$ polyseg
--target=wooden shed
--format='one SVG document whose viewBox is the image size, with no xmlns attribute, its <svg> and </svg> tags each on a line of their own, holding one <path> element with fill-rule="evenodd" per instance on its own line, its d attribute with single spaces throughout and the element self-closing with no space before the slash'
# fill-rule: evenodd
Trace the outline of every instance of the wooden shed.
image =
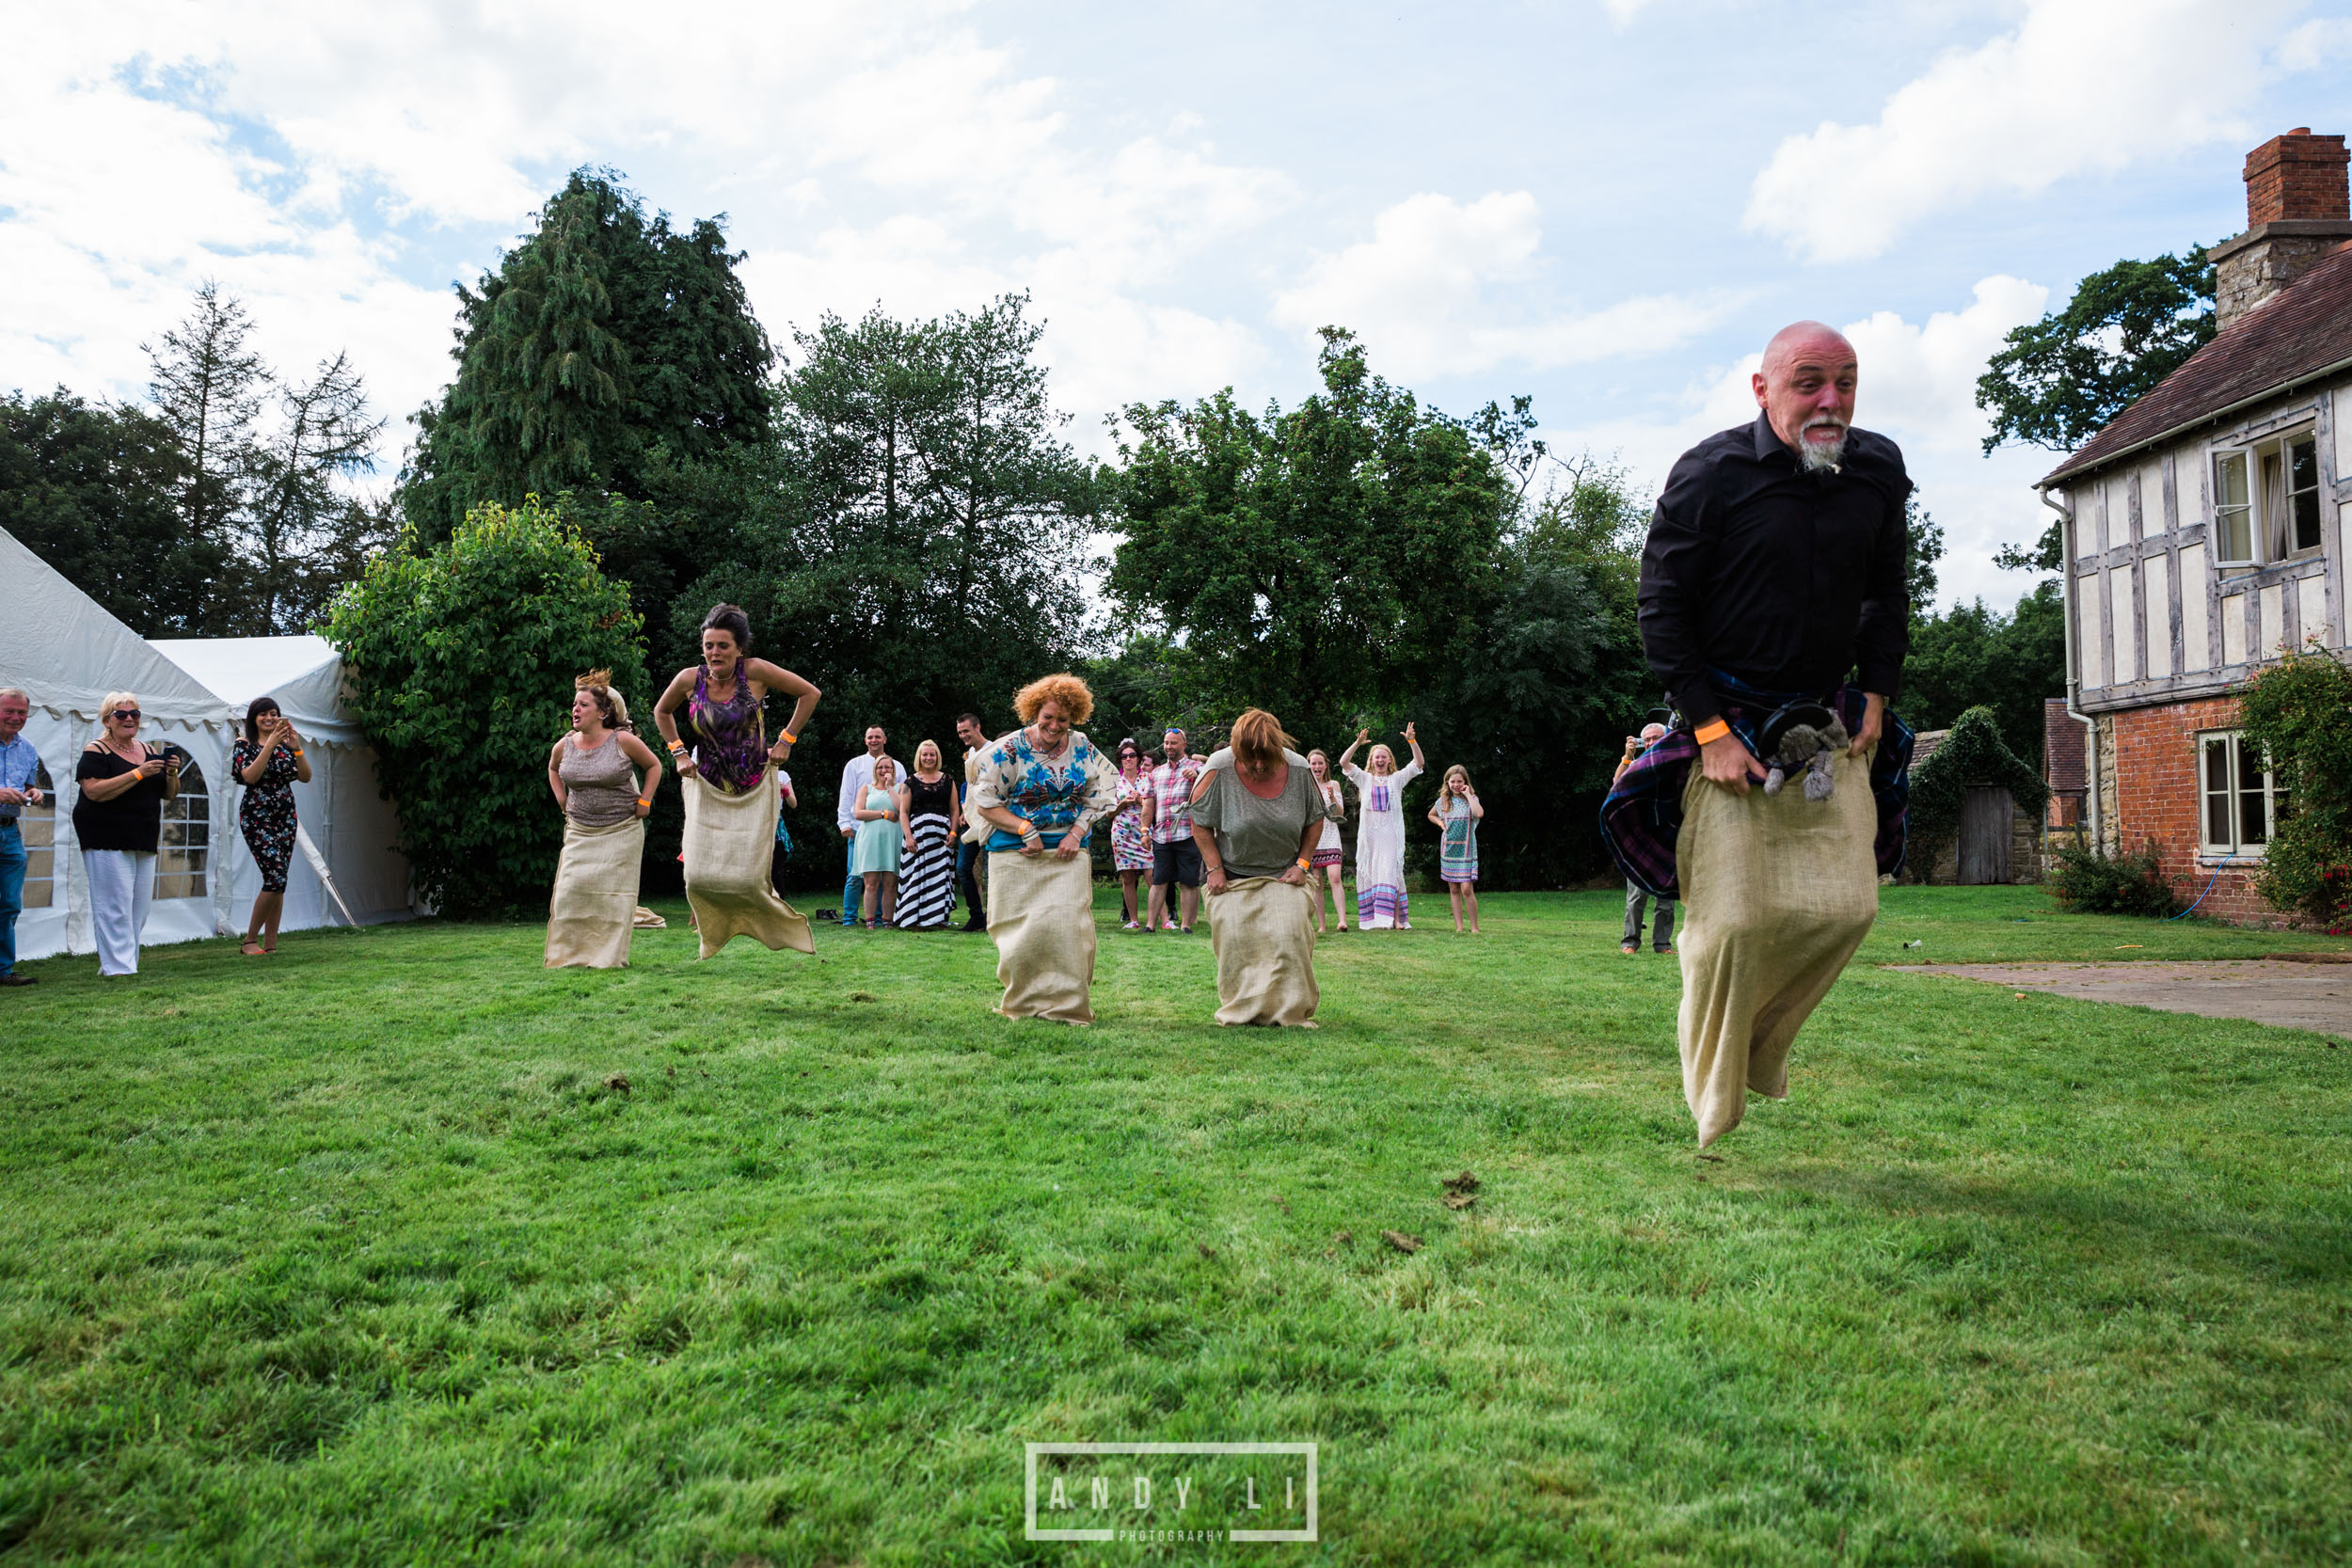
<svg viewBox="0 0 2352 1568">
<path fill-rule="evenodd" d="M 1928 847 L 1931 858 L 1925 865 L 1915 863 L 1909 873 L 1918 880 L 1940 885 L 1999 885 L 2038 883 L 2043 879 L 2041 810 L 2021 810 L 2010 785 L 1989 775 L 1973 775 L 1963 781 L 1956 831 Z M 1952 734 L 1951 730 L 1920 732 L 1915 738 L 1912 766 L 1915 778 Z"/>
</svg>

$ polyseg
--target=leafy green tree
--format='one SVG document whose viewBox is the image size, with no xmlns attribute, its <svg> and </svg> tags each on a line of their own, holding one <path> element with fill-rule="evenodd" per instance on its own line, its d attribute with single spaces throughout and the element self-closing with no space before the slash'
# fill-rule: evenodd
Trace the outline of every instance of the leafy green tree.
<svg viewBox="0 0 2352 1568">
<path fill-rule="evenodd" d="M 1369 372 L 1363 348 L 1350 333 L 1327 327 L 1319 364 L 1324 388 L 1291 410 L 1250 415 L 1225 391 L 1191 405 L 1134 404 L 1125 411 L 1114 528 L 1120 535 L 1105 586 L 1122 609 L 1156 623 L 1198 656 L 1188 672 L 1200 683 L 1184 696 L 1227 717 L 1251 704 L 1269 707 L 1290 723 L 1341 731 L 1358 717 L 1390 720 L 1470 654 L 1504 589 L 1503 538 L 1518 515 L 1520 488 L 1511 465 L 1466 428 Z"/>
<path fill-rule="evenodd" d="M 61 388 L 30 401 L 20 392 L 0 399 L 0 526 L 143 637 L 212 634 L 213 587 L 227 572 L 230 555 L 224 541 L 193 533 L 183 521 L 189 464 L 169 424 L 141 407 L 91 404 Z"/>
<path fill-rule="evenodd" d="M 174 433 L 184 458 L 181 516 L 192 546 L 200 551 L 234 555 L 236 528 L 249 482 L 253 430 L 272 378 L 261 356 L 247 345 L 254 324 L 243 305 L 208 278 L 197 289 L 192 315 L 161 337 L 160 346 L 141 345 L 151 359 L 150 394 L 159 415 Z M 245 629 L 234 575 L 224 573 L 206 583 L 188 616 L 210 635 Z"/>
<path fill-rule="evenodd" d="M 2060 585 L 2052 578 L 2021 598 L 2009 615 L 1991 609 L 1980 599 L 1915 620 L 1899 707 L 1909 723 L 1918 730 L 1947 728 L 1969 707 L 1981 705 L 1990 709 L 2002 740 L 2020 756 L 2036 763 L 2042 755 L 2043 701 L 2064 692 L 2064 619 Z"/>
<path fill-rule="evenodd" d="M 2215 335 L 2215 268 L 2200 248 L 2143 261 L 2124 260 L 2082 280 L 2065 309 L 2010 331 L 1978 382 L 1976 404 L 1994 416 L 1982 447 L 1987 455 L 2003 444 L 2023 442 L 2070 453 L 2162 381 Z M 2005 568 L 2056 572 L 2059 567 L 2059 529 L 2052 521 L 2032 546 L 2006 546 L 1995 561 Z"/>
<path fill-rule="evenodd" d="M 467 914 L 542 909 L 560 848 L 562 826 L 544 784 L 547 748 L 566 729 L 575 675 L 594 668 L 608 668 L 634 710 L 646 711 L 652 693 L 643 660 L 640 629 L 623 587 L 602 575 L 595 552 L 562 513 L 530 501 L 515 510 L 485 502 L 446 541 L 428 546 L 409 531 L 397 550 L 378 555 L 333 604 L 325 633 L 342 654 L 352 687 L 352 706 L 377 754 L 379 784 L 399 813 L 401 838 L 421 895 L 447 913 Z"/>
<path fill-rule="evenodd" d="M 1052 408 L 1025 296 L 1008 295 L 978 311 L 909 323 L 875 311 L 854 324 L 830 315 L 796 338 L 798 364 L 779 384 L 773 442 L 700 470 L 723 477 L 695 497 L 675 490 L 663 510 L 740 543 L 675 601 L 670 645 L 684 654 L 707 605 L 723 598 L 752 614 L 755 644 L 824 689 L 823 741 L 803 750 L 814 771 L 856 749 L 865 725 L 879 721 L 908 747 L 926 735 L 949 746 L 955 715 L 971 707 L 993 728 L 1010 727 L 1010 694 L 1023 682 L 1077 660 L 1086 633 L 1077 575 L 1096 505 L 1094 480 L 1059 434 L 1067 420 Z M 811 787 L 796 823 L 831 838 L 832 789 Z"/>
<path fill-rule="evenodd" d="M 471 290 L 460 285 L 455 378 L 436 404 L 417 413 L 418 441 L 399 490 L 405 517 L 428 543 L 445 537 L 479 500 L 516 505 L 528 494 L 608 493 L 633 501 L 651 501 L 679 472 L 767 438 L 773 350 L 750 308 L 718 216 L 675 229 L 665 213 L 649 216 L 612 171 L 581 169 L 542 209 L 536 228 Z M 701 569 L 691 532 L 672 539 L 660 508 L 640 523 L 642 547 L 667 580 L 683 584 Z"/>
<path fill-rule="evenodd" d="M 151 350 L 152 411 L 88 404 L 61 388 L 45 399 L 8 399 L 0 446 L 0 512 L 10 531 L 109 610 L 146 635 L 262 635 L 303 629 L 390 533 L 383 504 L 351 493 L 349 482 L 371 469 L 383 421 L 368 417 L 362 380 L 344 355 L 334 356 L 310 382 L 282 382 L 246 343 L 254 324 L 242 304 L 208 281 L 197 291 L 193 312 Z"/>
<path fill-rule="evenodd" d="M 369 417 L 362 380 L 340 352 L 307 383 L 283 383 L 278 388 L 280 419 L 275 427 L 254 441 L 244 463 L 248 476 L 246 505 L 240 531 L 248 583 L 241 601 L 262 628 L 271 633 L 297 632 L 310 626 L 341 585 L 357 578 L 369 552 L 389 545 L 393 536 L 386 508 L 353 497 L 344 487 L 351 479 L 372 470 L 384 420 Z"/>
<path fill-rule="evenodd" d="M 1906 499 L 1906 590 L 1911 616 L 1915 624 L 1931 613 L 1939 585 L 1937 563 L 1945 553 L 1945 531 L 1923 508 L 1915 492 Z"/>
<path fill-rule="evenodd" d="M 2178 368 L 2214 335 L 2215 268 L 2200 249 L 2144 261 L 2122 261 L 2082 280 L 2066 308 L 2010 332 L 1978 384 L 1976 404 L 1993 416 L 1993 428 L 1982 443 L 1986 454 L 2008 442 L 2025 442 L 2071 452 Z"/>
</svg>

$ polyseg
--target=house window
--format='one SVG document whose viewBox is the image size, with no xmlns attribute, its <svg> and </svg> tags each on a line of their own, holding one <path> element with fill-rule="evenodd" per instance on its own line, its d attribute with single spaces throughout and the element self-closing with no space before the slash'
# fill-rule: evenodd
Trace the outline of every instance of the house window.
<svg viewBox="0 0 2352 1568">
<path fill-rule="evenodd" d="M 2216 562 L 2220 566 L 2251 566 L 2316 551 L 2321 544 L 2321 499 L 2316 440 L 2309 429 L 2246 448 L 2214 453 L 2214 511 Z"/>
<path fill-rule="evenodd" d="M 2258 853 L 2266 846 L 2288 799 L 2285 786 L 2275 783 L 2261 752 L 2238 732 L 2217 732 L 2201 735 L 2201 847 L 2209 854 Z"/>
<path fill-rule="evenodd" d="M 2284 442 L 2286 495 L 2286 508 L 2281 519 L 2285 547 L 2282 553 L 2295 554 L 2318 550 L 2321 543 L 2319 481 L 2315 438 L 2308 435 Z"/>
<path fill-rule="evenodd" d="M 178 794 L 164 804 L 161 839 L 152 898 L 159 900 L 206 895 L 205 875 L 209 851 L 210 801 L 203 774 L 193 757 L 174 746 L 182 758 Z"/>
<path fill-rule="evenodd" d="M 2251 564 L 2254 561 L 2251 512 L 2248 476 L 2249 454 L 2243 451 L 2229 451 L 2216 454 L 2216 499 L 2217 564 Z"/>
<path fill-rule="evenodd" d="M 44 795 L 42 804 L 21 806 L 19 819 L 21 837 L 27 863 L 22 899 L 23 910 L 50 908 L 55 904 L 55 839 L 56 807 L 51 778 L 45 767 L 37 760 L 33 786 Z"/>
</svg>

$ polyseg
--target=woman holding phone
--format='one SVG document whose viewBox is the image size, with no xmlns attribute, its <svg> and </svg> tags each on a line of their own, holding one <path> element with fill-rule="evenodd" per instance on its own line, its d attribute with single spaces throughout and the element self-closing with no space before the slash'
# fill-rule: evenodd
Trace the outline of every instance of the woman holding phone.
<svg viewBox="0 0 2352 1568">
<path fill-rule="evenodd" d="M 178 793 L 180 762 L 167 748 L 143 746 L 138 737 L 142 718 L 137 696 L 128 692 L 112 692 L 102 703 L 103 732 L 82 752 L 76 767 L 77 800 L 72 816 L 88 883 L 92 928 L 103 976 L 136 974 L 140 938 L 152 896 L 163 804 Z"/>
<path fill-rule="evenodd" d="M 240 830 L 262 879 L 262 890 L 255 898 L 241 951 L 246 957 L 275 953 L 298 823 L 293 785 L 312 778 L 300 737 L 274 698 L 262 697 L 249 705 L 243 736 L 232 752 L 232 770 L 245 788 L 239 810 Z"/>
</svg>

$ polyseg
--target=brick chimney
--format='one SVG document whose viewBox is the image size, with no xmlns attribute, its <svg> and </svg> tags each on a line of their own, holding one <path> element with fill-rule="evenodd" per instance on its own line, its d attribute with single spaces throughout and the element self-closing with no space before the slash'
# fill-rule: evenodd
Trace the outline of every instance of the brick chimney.
<svg viewBox="0 0 2352 1568">
<path fill-rule="evenodd" d="M 2248 190 L 2249 230 L 2207 252 L 2217 266 L 2217 317 L 2223 330 L 2279 293 L 2328 249 L 2352 237 L 2352 198 L 2347 189 L 2347 153 L 2344 135 L 2314 135 L 2303 126 L 2264 143 L 2248 155 L 2243 175 Z"/>
</svg>

